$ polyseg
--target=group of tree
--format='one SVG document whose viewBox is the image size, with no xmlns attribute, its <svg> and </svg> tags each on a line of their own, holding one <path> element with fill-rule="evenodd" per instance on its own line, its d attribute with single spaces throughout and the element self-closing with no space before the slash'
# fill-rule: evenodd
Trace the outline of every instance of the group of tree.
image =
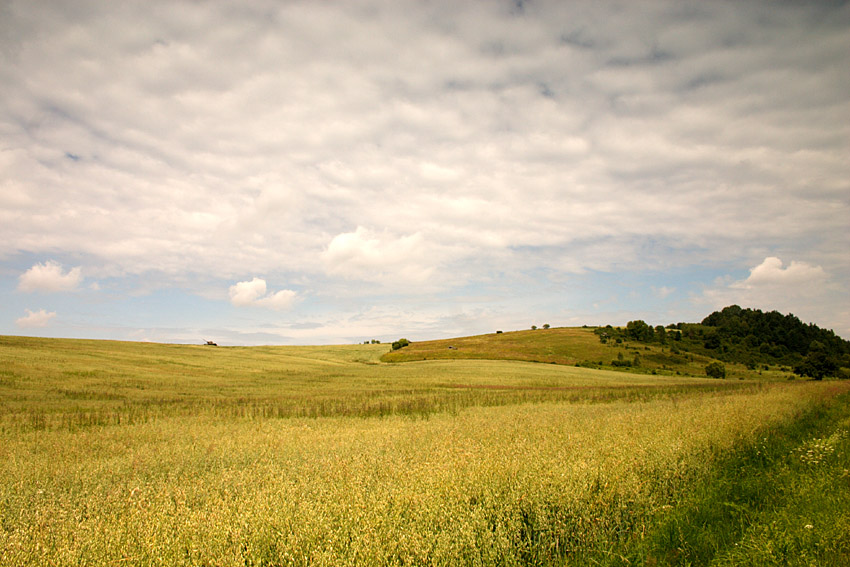
<svg viewBox="0 0 850 567">
<path fill-rule="evenodd" d="M 681 340 L 681 333 L 677 331 L 668 332 L 668 329 L 662 326 L 653 327 L 641 320 L 637 320 L 628 322 L 625 328 L 610 326 L 596 328 L 595 332 L 599 335 L 603 343 L 607 343 L 609 339 L 621 343 L 625 340 L 629 340 L 646 343 L 657 342 L 665 345 L 669 340 Z"/>
<path fill-rule="evenodd" d="M 850 342 L 839 337 L 831 330 L 822 329 L 813 324 L 805 324 L 792 314 L 784 315 L 775 311 L 765 312 L 755 309 L 743 309 L 735 304 L 709 315 L 699 323 L 679 323 L 653 327 L 641 320 L 631 321 L 624 328 L 607 326 L 595 329 L 602 341 L 657 343 L 669 346 L 672 352 L 683 350 L 711 357 L 727 363 L 742 363 L 753 369 L 759 365 L 778 365 L 792 368 L 797 374 L 818 379 L 843 373 L 842 368 L 850 368 Z"/>
</svg>

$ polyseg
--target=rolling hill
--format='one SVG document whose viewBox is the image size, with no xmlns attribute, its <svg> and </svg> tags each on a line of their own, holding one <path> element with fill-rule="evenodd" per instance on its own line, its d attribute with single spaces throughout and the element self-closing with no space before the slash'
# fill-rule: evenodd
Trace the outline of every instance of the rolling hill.
<svg viewBox="0 0 850 567">
<path fill-rule="evenodd" d="M 743 379 L 756 378 L 788 379 L 798 374 L 820 378 L 827 376 L 847 377 L 850 366 L 850 342 L 814 325 L 805 325 L 794 316 L 730 306 L 705 318 L 701 323 L 684 323 L 654 328 L 641 321 L 632 321 L 625 327 L 595 327 L 535 329 L 410 343 L 381 356 L 383 362 L 474 359 L 511 360 L 621 370 L 640 373 L 705 376 L 707 364 L 715 362 L 725 365 L 727 377 Z M 826 368 L 819 376 L 812 372 L 813 365 Z"/>
<path fill-rule="evenodd" d="M 665 375 L 682 375 L 705 376 L 705 365 L 716 360 L 712 357 L 688 352 L 675 353 L 665 345 L 642 344 L 636 341 L 602 343 L 594 328 L 585 327 L 579 328 L 568 327 L 517 331 L 428 341 L 414 342 L 403 348 L 386 353 L 381 358 L 382 362 L 404 362 L 428 360 L 453 360 L 474 359 L 511 360 L 625 371 L 636 373 L 651 373 Z M 777 367 L 752 371 L 742 364 L 727 364 L 727 372 L 730 377 L 745 379 L 760 377 L 787 378 L 789 372 Z"/>
</svg>

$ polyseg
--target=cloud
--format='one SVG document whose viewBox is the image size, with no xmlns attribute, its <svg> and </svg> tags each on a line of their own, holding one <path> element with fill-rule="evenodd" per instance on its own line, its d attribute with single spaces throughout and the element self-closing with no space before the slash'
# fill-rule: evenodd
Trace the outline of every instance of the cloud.
<svg viewBox="0 0 850 567">
<path fill-rule="evenodd" d="M 64 274 L 61 265 L 52 261 L 48 261 L 42 264 L 36 264 L 19 277 L 18 290 L 28 292 L 40 291 L 45 292 L 53 292 L 72 291 L 76 289 L 83 279 L 80 266 L 73 268 Z"/>
<path fill-rule="evenodd" d="M 50 320 L 56 316 L 56 312 L 48 312 L 43 309 L 36 312 L 33 312 L 26 308 L 27 315 L 16 320 L 15 322 L 18 327 L 25 328 L 36 328 L 45 327 L 49 324 Z"/>
<path fill-rule="evenodd" d="M 435 266 L 428 259 L 433 247 L 429 247 L 420 233 L 396 237 L 386 233 L 379 233 L 359 227 L 353 232 L 339 234 L 332 239 L 322 256 L 326 269 L 329 274 L 342 276 L 348 278 L 389 283 L 425 284 L 435 270 Z"/>
<path fill-rule="evenodd" d="M 62 2 L 14 3 L 4 13 L 3 45 L 11 60 L 3 68 L 0 119 L 13 150 L 0 157 L 6 180 L 0 194 L 0 253 L 71 251 L 114 266 L 124 275 L 158 271 L 177 277 L 184 273 L 271 273 L 280 265 L 309 274 L 332 236 L 359 225 L 399 240 L 419 236 L 437 246 L 462 235 L 491 247 L 571 246 L 570 256 L 584 268 L 612 269 L 615 254 L 597 255 L 576 240 L 636 241 L 651 238 L 681 245 L 696 264 L 713 254 L 735 253 L 739 239 L 792 245 L 817 232 L 835 243 L 847 214 L 845 95 L 846 12 L 816 3 L 808 7 L 690 2 L 641 6 L 602 2 L 585 5 L 543 1 L 516 15 L 499 3 L 472 3 L 461 8 L 437 2 L 297 3 L 269 6 L 267 11 L 174 1 L 159 15 L 132 1 L 94 11 L 69 12 Z M 404 278 L 415 281 L 455 271 L 449 263 L 413 265 Z M 326 266 L 342 275 L 367 272 L 364 256 Z M 498 254 L 479 266 L 484 272 L 505 259 Z M 464 254 L 479 261 L 484 257 L 471 245 Z"/>
<path fill-rule="evenodd" d="M 850 330 L 850 322 L 847 318 L 846 301 L 846 290 L 834 282 L 830 274 L 820 266 L 794 260 L 786 267 L 780 258 L 770 256 L 749 270 L 747 278 L 737 279 L 726 276 L 717 279 L 712 286 L 692 298 L 697 305 L 707 305 L 713 309 L 717 309 L 734 304 L 746 307 L 792 313 L 805 321 L 814 322 L 820 326 L 833 329 L 846 336 Z"/>
<path fill-rule="evenodd" d="M 515 14 L 505 2 L 394 1 L 225 3 L 173 0 L 152 11 L 143 0 L 130 0 L 71 10 L 62 0 L 5 3 L 0 18 L 0 132 L 0 262 L 24 256 L 74 258 L 85 275 L 124 290 L 152 283 L 186 291 L 221 290 L 250 273 L 309 287 L 314 298 L 331 296 L 342 288 L 377 301 L 389 288 L 424 294 L 455 289 L 444 301 L 463 304 L 463 288 L 497 280 L 523 297 L 527 274 L 639 273 L 751 265 L 771 254 L 807 259 L 839 282 L 850 277 L 846 220 L 850 215 L 847 150 L 850 133 L 846 55 L 850 46 L 850 12 L 841 2 L 590 2 L 534 1 Z M 243 305 L 286 306 L 295 292 L 256 293 L 250 288 L 236 292 Z"/>
<path fill-rule="evenodd" d="M 240 282 L 230 287 L 229 291 L 231 303 L 237 306 L 246 306 L 255 303 L 258 299 L 266 294 L 267 287 L 265 280 L 254 277 L 251 281 L 246 281 Z"/>
<path fill-rule="evenodd" d="M 231 303 L 237 307 L 250 306 L 262 307 L 277 310 L 283 310 L 290 309 L 294 304 L 297 297 L 297 292 L 290 290 L 281 290 L 267 295 L 267 285 L 265 280 L 255 277 L 250 281 L 239 282 L 229 288 L 229 294 Z"/>
<path fill-rule="evenodd" d="M 768 288 L 780 288 L 783 293 L 811 293 L 809 286 L 819 286 L 827 279 L 827 275 L 821 266 L 812 266 L 803 262 L 792 261 L 788 267 L 783 268 L 783 263 L 778 257 L 767 257 L 761 264 L 751 269 L 749 277 L 742 281 L 735 282 L 728 287 L 743 290 L 762 290 Z"/>
<path fill-rule="evenodd" d="M 664 286 L 658 287 L 652 286 L 652 291 L 654 295 L 660 299 L 664 299 L 666 298 L 676 291 L 676 287 L 670 287 Z"/>
<path fill-rule="evenodd" d="M 268 296 L 261 298 L 255 304 L 275 310 L 281 310 L 290 309 L 294 304 L 297 297 L 297 292 L 290 290 L 280 290 Z"/>
</svg>

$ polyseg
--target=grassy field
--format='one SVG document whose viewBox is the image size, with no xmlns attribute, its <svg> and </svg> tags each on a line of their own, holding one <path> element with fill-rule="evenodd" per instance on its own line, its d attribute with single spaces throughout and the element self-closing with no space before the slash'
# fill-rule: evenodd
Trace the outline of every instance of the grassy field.
<svg viewBox="0 0 850 567">
<path fill-rule="evenodd" d="M 576 365 L 593 368 L 662 375 L 705 376 L 705 366 L 714 359 L 694 353 L 675 351 L 675 344 L 672 340 L 666 345 L 625 341 L 619 344 L 613 341 L 603 344 L 592 328 L 576 327 L 515 331 L 449 339 L 415 342 L 406 347 L 384 354 L 380 359 L 385 362 L 404 362 L 428 360 L 513 360 L 563 365 Z M 726 363 L 727 377 L 733 379 L 787 379 L 791 372 L 776 367 L 749 371 L 745 365 Z M 612 363 L 618 360 L 633 361 L 636 355 L 640 359 L 639 365 L 627 368 L 613 368 Z"/>
<path fill-rule="evenodd" d="M 843 382 L 713 380 L 683 376 L 638 374 L 508 360 L 426 360 L 397 364 L 379 362 L 389 345 L 241 348 L 0 337 L 0 565 L 485 565 L 846 565 L 850 559 L 850 384 Z"/>
</svg>

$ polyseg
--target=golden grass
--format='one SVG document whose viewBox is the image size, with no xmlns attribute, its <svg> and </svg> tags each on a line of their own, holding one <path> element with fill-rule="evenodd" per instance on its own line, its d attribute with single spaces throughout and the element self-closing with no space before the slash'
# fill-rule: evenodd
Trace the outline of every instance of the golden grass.
<svg viewBox="0 0 850 567">
<path fill-rule="evenodd" d="M 0 565 L 505 565 L 556 564 L 565 559 L 604 555 L 613 542 L 636 540 L 675 506 L 690 484 L 710 472 L 713 463 L 737 443 L 750 443 L 769 425 L 787 422 L 845 387 L 813 383 L 747 384 L 597 372 L 570 367 L 499 361 L 432 361 L 399 365 L 375 364 L 381 351 L 374 347 L 220 349 L 201 347 L 1 338 L 0 349 L 7 370 L 0 388 Z M 388 412 L 379 417 L 344 410 L 369 399 L 402 401 L 419 395 L 465 402 L 423 412 Z M 285 407 L 289 403 L 313 407 L 337 404 L 326 417 L 285 417 L 237 408 Z M 126 421 L 72 426 L 60 416 L 111 410 Z M 652 386 L 668 389 L 642 397 L 593 396 L 610 388 L 638 392 Z M 17 419 L 29 413 L 44 416 L 44 427 Z M 127 420 L 133 409 L 148 408 L 147 419 Z"/>
<path fill-rule="evenodd" d="M 0 337 L 0 354 L 5 362 L 0 388 L 0 427 L 48 429 L 142 422 L 162 416 L 207 414 L 239 417 L 364 416 L 399 414 L 425 415 L 479 405 L 499 405 L 531 401 L 597 399 L 664 394 L 682 389 L 720 389 L 731 387 L 718 381 L 669 376 L 650 377 L 609 371 L 593 372 L 581 368 L 500 361 L 429 361 L 395 365 L 378 362 L 388 345 L 350 345 L 330 347 L 215 347 L 140 343 Z"/>
</svg>

